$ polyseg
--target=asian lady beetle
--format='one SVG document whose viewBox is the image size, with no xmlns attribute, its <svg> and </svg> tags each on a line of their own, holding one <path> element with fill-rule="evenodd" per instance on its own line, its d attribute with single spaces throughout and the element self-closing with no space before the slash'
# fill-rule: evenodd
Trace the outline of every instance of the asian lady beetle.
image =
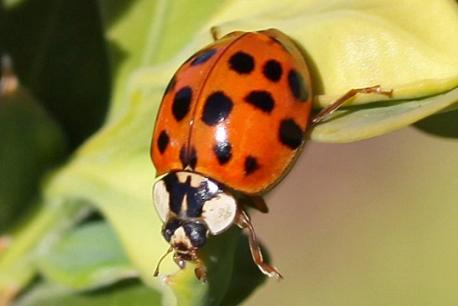
<svg viewBox="0 0 458 306">
<path fill-rule="evenodd" d="M 194 55 L 179 68 L 166 88 L 154 130 L 151 148 L 151 157 L 160 177 L 153 186 L 153 194 L 156 210 L 164 223 L 162 234 L 171 245 L 169 252 L 174 251 L 174 260 L 182 269 L 187 261 L 197 262 L 196 274 L 199 279 L 206 279 L 205 267 L 199 258 L 198 251 L 205 243 L 208 236 L 220 234 L 234 224 L 248 231 L 249 243 L 253 259 L 261 271 L 268 276 L 278 279 L 282 277 L 276 268 L 264 262 L 250 218 L 244 209 L 245 205 L 253 206 L 264 212 L 268 210 L 260 195 L 278 183 L 293 163 L 303 145 L 305 132 L 311 123 L 316 124 L 358 92 L 388 94 L 392 92 L 382 91 L 379 86 L 351 90 L 343 97 L 310 120 L 313 95 L 309 70 L 299 49 L 289 37 L 275 29 L 256 32 L 233 32 L 217 40 Z"/>
</svg>

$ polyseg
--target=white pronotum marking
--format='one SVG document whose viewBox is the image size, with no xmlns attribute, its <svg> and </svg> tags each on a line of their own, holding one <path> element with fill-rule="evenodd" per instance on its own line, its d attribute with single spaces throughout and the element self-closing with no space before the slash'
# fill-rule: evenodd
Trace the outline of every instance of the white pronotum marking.
<svg viewBox="0 0 458 306">
<path fill-rule="evenodd" d="M 155 183 L 155 184 L 153 188 L 153 199 L 156 210 L 160 218 L 163 222 L 166 222 L 170 210 L 169 205 L 169 194 L 165 186 L 164 180 L 160 180 Z"/>
<path fill-rule="evenodd" d="M 211 233 L 214 235 L 218 234 L 229 228 L 233 223 L 236 215 L 237 209 L 237 205 L 235 199 L 231 196 L 225 193 L 219 193 L 216 197 L 212 199 L 207 201 L 203 206 L 203 211 L 202 216 L 208 227 Z"/>
</svg>

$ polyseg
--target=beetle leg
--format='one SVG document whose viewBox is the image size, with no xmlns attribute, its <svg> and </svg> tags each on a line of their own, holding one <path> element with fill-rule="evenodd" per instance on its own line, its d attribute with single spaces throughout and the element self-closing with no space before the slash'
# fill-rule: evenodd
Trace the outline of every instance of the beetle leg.
<svg viewBox="0 0 458 306">
<path fill-rule="evenodd" d="M 186 261 L 177 253 L 176 252 L 173 256 L 173 259 L 180 269 L 184 269 L 186 266 Z"/>
<path fill-rule="evenodd" d="M 316 125 L 324 120 L 331 114 L 339 108 L 351 98 L 360 93 L 372 93 L 384 95 L 392 98 L 393 90 L 383 90 L 380 85 L 370 87 L 353 89 L 350 90 L 330 105 L 322 110 L 316 115 L 312 118 L 312 125 Z"/>
<path fill-rule="evenodd" d="M 265 262 L 264 262 L 262 253 L 257 240 L 254 228 L 247 213 L 243 209 L 239 209 L 235 222 L 242 230 L 247 229 L 248 231 L 249 245 L 253 260 L 261 271 L 261 272 L 270 277 L 274 278 L 278 280 L 283 278 L 277 269 Z"/>
<path fill-rule="evenodd" d="M 198 279 L 203 282 L 206 282 L 207 280 L 207 270 L 204 263 L 203 262 L 200 258 L 197 258 L 195 259 L 196 267 L 194 271 L 197 278 Z"/>
</svg>

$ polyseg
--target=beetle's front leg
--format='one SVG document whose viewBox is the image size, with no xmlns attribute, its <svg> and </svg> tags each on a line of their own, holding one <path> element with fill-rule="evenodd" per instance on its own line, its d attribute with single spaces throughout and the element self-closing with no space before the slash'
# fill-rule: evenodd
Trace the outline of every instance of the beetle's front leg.
<svg viewBox="0 0 458 306">
<path fill-rule="evenodd" d="M 257 240 L 254 228 L 248 215 L 243 209 L 239 208 L 236 218 L 235 222 L 242 230 L 245 229 L 248 231 L 249 246 L 253 260 L 261 271 L 263 273 L 268 276 L 279 280 L 283 278 L 279 271 L 275 267 L 270 265 L 263 260 L 263 256 Z"/>
<path fill-rule="evenodd" d="M 206 282 L 207 280 L 207 270 L 205 265 L 201 259 L 200 258 L 196 258 L 195 261 L 196 267 L 194 271 L 197 278 L 198 279 L 203 282 Z"/>
</svg>

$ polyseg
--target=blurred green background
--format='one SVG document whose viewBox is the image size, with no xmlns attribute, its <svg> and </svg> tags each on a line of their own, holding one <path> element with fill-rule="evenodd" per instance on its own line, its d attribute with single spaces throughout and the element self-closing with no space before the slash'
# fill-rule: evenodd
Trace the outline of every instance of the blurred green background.
<svg viewBox="0 0 458 306">
<path fill-rule="evenodd" d="M 10 54 L 20 85 L 14 93 L 0 94 L 0 306 L 103 305 L 314 305 L 318 306 L 375 305 L 458 305 L 458 246 L 457 241 L 458 149 L 458 88 L 458 4 L 452 0 L 426 2 L 418 0 L 299 1 L 235 0 L 146 0 L 124 1 L 100 0 L 0 0 L 0 54 Z M 270 208 L 268 216 L 253 212 L 254 223 L 270 257 L 286 278 L 281 282 L 266 280 L 252 263 L 246 242 L 235 229 L 211 240 L 202 253 L 210 269 L 209 284 L 197 282 L 190 268 L 170 277 L 167 286 L 162 278 L 151 277 L 157 260 L 168 247 L 160 233 L 161 224 L 151 202 L 150 191 L 155 175 L 148 151 L 155 115 L 165 86 L 180 63 L 211 41 L 209 27 L 217 25 L 223 35 L 234 30 L 282 29 L 303 48 L 315 83 L 315 108 L 322 108 L 351 88 L 380 84 L 395 91 L 392 102 L 373 95 L 358 97 L 332 119 L 311 131 L 310 140 L 287 179 L 265 197 Z M 163 264 L 163 275 L 178 271 L 170 259 Z"/>
</svg>

